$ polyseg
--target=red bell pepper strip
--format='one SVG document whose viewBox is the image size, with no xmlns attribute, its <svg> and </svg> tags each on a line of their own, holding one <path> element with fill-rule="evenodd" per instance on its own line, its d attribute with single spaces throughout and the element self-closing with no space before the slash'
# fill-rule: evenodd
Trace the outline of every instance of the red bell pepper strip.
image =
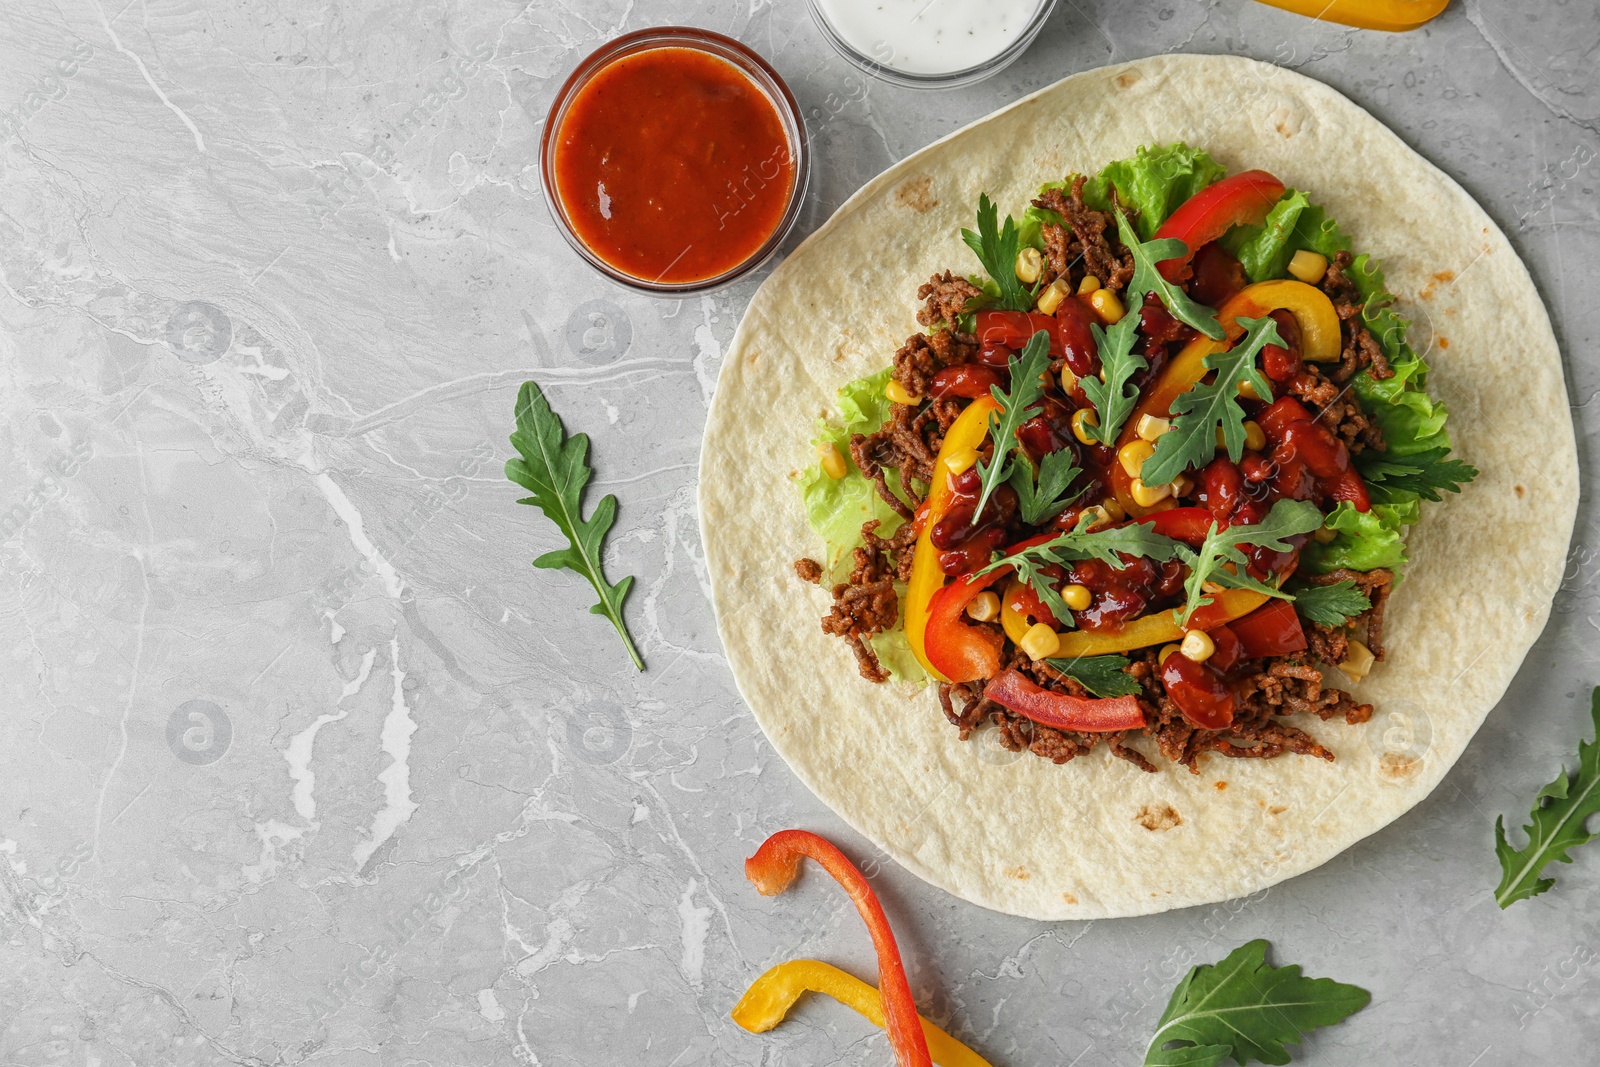
<svg viewBox="0 0 1600 1067">
<path fill-rule="evenodd" d="M 1218 239 L 1235 225 L 1256 225 L 1262 222 L 1272 207 L 1285 193 L 1285 185 L 1267 171 L 1250 170 L 1226 178 L 1207 187 L 1185 201 L 1157 230 L 1155 239 L 1176 238 L 1184 242 L 1187 250 L 1184 255 L 1157 263 L 1158 271 L 1169 281 L 1175 280 L 1181 270 L 1202 246 Z"/>
<path fill-rule="evenodd" d="M 774 833 L 745 863 L 746 876 L 762 895 L 771 896 L 784 892 L 796 877 L 802 859 L 808 857 L 819 864 L 843 887 L 856 906 L 873 940 L 879 964 L 879 983 L 889 1040 L 901 1067 L 932 1067 L 930 1055 L 895 937 L 881 905 L 865 877 L 838 848 L 821 836 L 804 830 L 791 829 Z"/>
<path fill-rule="evenodd" d="M 965 609 L 981 592 L 1010 573 L 1008 569 L 1000 569 L 979 577 L 965 576 L 936 592 L 928 603 L 928 617 L 924 632 L 924 650 L 929 662 L 950 682 L 964 682 L 993 676 L 999 670 L 1004 638 L 992 630 L 969 625 L 964 619 Z"/>
<path fill-rule="evenodd" d="M 1133 696 L 1094 699 L 1078 697 L 1045 689 L 1014 669 L 1007 669 L 991 679 L 984 687 L 982 695 L 1039 724 L 1061 730 L 1080 732 L 1112 732 L 1141 728 L 1146 725 L 1144 714 Z"/>
<path fill-rule="evenodd" d="M 1253 612 L 1233 621 L 1229 625 L 1240 644 L 1245 658 L 1265 658 L 1302 650 L 1308 646 L 1299 618 L 1290 602 L 1274 598 Z"/>
</svg>

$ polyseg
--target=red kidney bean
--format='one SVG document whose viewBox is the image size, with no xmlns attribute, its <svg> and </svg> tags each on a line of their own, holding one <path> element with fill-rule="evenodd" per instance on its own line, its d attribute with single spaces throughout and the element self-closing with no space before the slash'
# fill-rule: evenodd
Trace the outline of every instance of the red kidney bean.
<svg viewBox="0 0 1600 1067">
<path fill-rule="evenodd" d="M 1233 463 L 1224 455 L 1215 459 L 1200 472 L 1199 484 L 1201 491 L 1200 499 L 1219 523 L 1227 523 L 1243 493 L 1243 476 L 1239 466 Z"/>
<path fill-rule="evenodd" d="M 1203 729 L 1224 729 L 1232 723 L 1237 699 L 1220 674 L 1204 663 L 1197 663 L 1174 651 L 1161 666 L 1161 678 L 1167 694 L 1192 724 Z"/>
<path fill-rule="evenodd" d="M 1091 331 L 1092 313 L 1077 300 L 1062 300 L 1055 314 L 1057 329 L 1066 361 L 1072 372 L 1080 378 L 1099 373 L 1098 351 Z"/>
<path fill-rule="evenodd" d="M 972 399 L 990 395 L 990 388 L 1002 385 L 1001 375 L 994 369 L 979 363 L 965 363 L 943 368 L 934 375 L 930 391 L 933 398 L 940 399 L 950 396 L 957 396 Z"/>
</svg>

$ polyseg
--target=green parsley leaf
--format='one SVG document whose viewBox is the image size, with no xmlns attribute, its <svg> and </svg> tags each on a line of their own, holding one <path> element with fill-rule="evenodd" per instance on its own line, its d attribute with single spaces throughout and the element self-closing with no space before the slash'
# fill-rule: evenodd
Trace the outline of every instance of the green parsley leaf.
<svg viewBox="0 0 1600 1067">
<path fill-rule="evenodd" d="M 1191 570 L 1185 583 L 1186 603 L 1179 617 L 1180 625 L 1186 626 L 1195 611 L 1211 601 L 1202 588 L 1209 581 L 1225 588 L 1242 588 L 1289 600 L 1295 597 L 1249 576 L 1247 569 L 1248 559 L 1241 550 L 1242 546 L 1261 546 L 1276 551 L 1287 551 L 1291 548 L 1285 538 L 1310 532 L 1322 525 L 1323 515 L 1311 502 L 1279 499 L 1260 523 L 1251 525 L 1235 525 L 1219 531 L 1215 520 L 1198 551 L 1180 543 L 1176 554 Z"/>
<path fill-rule="evenodd" d="M 1073 453 L 1064 449 L 1044 456 L 1039 464 L 1036 483 L 1034 467 L 1030 459 L 1016 463 L 1010 477 L 1010 483 L 1018 495 L 1022 519 L 1029 525 L 1039 525 L 1058 514 L 1084 491 L 1084 487 L 1068 493 L 1070 486 L 1082 472 L 1073 462 Z"/>
<path fill-rule="evenodd" d="M 1020 354 L 1013 355 L 1009 361 L 1012 391 L 1009 395 L 996 386 L 991 387 L 991 394 L 1001 407 L 1000 413 L 991 415 L 989 429 L 994 445 L 992 454 L 987 462 L 980 459 L 977 464 L 982 486 L 974 514 L 981 515 L 990 496 L 997 487 L 1009 477 L 1011 470 L 1011 453 L 1018 444 L 1016 432 L 1029 417 L 1030 411 L 1038 404 L 1043 392 L 1042 378 L 1049 366 L 1049 334 L 1041 329 L 1034 334 Z"/>
<path fill-rule="evenodd" d="M 1215 1067 L 1229 1056 L 1242 1066 L 1256 1060 L 1269 1064 L 1289 1064 L 1291 1055 L 1285 1044 L 1298 1044 L 1305 1034 L 1318 1027 L 1336 1024 L 1371 1003 L 1369 991 L 1325 978 L 1304 978 L 1298 965 L 1275 968 L 1266 962 L 1267 941 L 1258 938 L 1239 947 L 1217 964 L 1194 966 L 1176 987 L 1143 1060 L 1146 1067 Z M 1176 1049 L 1164 1048 L 1171 1042 L 1182 1042 Z"/>
<path fill-rule="evenodd" d="M 569 540 L 569 547 L 543 554 L 532 562 L 537 569 L 569 569 L 589 580 L 600 600 L 589 611 L 609 619 L 619 634 L 637 670 L 645 667 L 626 627 L 621 608 L 634 580 L 631 575 L 612 585 L 605 581 L 601 559 L 604 537 L 614 522 L 617 504 L 614 494 L 603 497 L 588 520 L 582 518 L 582 494 L 593 473 L 585 462 L 589 443 L 586 433 L 567 437 L 560 419 L 534 381 L 522 384 L 515 408 L 517 429 L 509 439 L 521 456 L 506 461 L 505 476 L 533 493 L 517 502 L 537 506 Z"/>
<path fill-rule="evenodd" d="M 1085 657 L 1047 659 L 1045 663 L 1060 673 L 1074 679 L 1096 697 L 1107 698 L 1142 694 L 1143 689 L 1140 683 L 1125 672 L 1131 661 L 1126 657 L 1117 654 Z"/>
<path fill-rule="evenodd" d="M 962 238 L 975 254 L 995 286 L 993 294 L 1002 310 L 1027 311 L 1033 307 L 1034 293 L 1016 277 L 1015 266 L 1021 243 L 1019 229 L 1014 219 L 1008 214 L 1002 227 L 998 222 L 998 209 L 985 193 L 980 193 L 978 214 L 978 232 L 962 229 Z"/>
<path fill-rule="evenodd" d="M 1439 491 L 1459 493 L 1462 485 L 1476 477 L 1480 471 L 1463 461 L 1448 459 L 1450 448 L 1436 447 L 1405 456 L 1391 457 L 1382 452 L 1370 449 L 1356 457 L 1356 466 L 1369 485 L 1382 485 L 1385 493 L 1402 492 L 1414 493 L 1421 498 L 1436 502 L 1440 500 Z"/>
<path fill-rule="evenodd" d="M 1246 432 L 1244 428 L 1245 412 L 1238 402 L 1238 387 L 1241 382 L 1249 383 L 1259 397 L 1271 397 L 1270 384 L 1256 365 L 1256 357 L 1265 344 L 1283 344 L 1271 317 L 1238 319 L 1246 333 L 1230 350 L 1205 356 L 1203 366 L 1216 372 L 1213 382 L 1197 384 L 1172 402 L 1173 421 L 1170 429 L 1156 440 L 1154 452 L 1145 462 L 1140 479 L 1150 486 L 1172 482 L 1183 470 L 1208 464 L 1216 450 L 1216 432 L 1220 426 L 1229 458 L 1237 463 L 1243 454 Z"/>
<path fill-rule="evenodd" d="M 1312 623 L 1333 627 L 1342 626 L 1371 608 L 1370 599 L 1349 580 L 1344 580 L 1327 585 L 1297 584 L 1292 590 L 1296 612 Z"/>
<path fill-rule="evenodd" d="M 1578 774 L 1570 777 L 1564 766 L 1560 774 L 1536 795 L 1530 821 L 1523 829 L 1529 840 L 1525 847 L 1517 850 L 1509 844 L 1501 817 L 1495 821 L 1496 853 L 1504 873 L 1494 898 L 1502 909 L 1517 901 L 1543 893 L 1556 883 L 1554 878 L 1538 877 L 1550 862 L 1572 863 L 1566 851 L 1600 837 L 1600 832 L 1587 832 L 1586 821 L 1600 811 L 1600 687 L 1596 687 L 1591 696 L 1591 713 L 1597 739 L 1578 744 Z"/>
<path fill-rule="evenodd" d="M 1136 319 L 1145 294 L 1154 291 L 1174 317 L 1211 338 L 1220 341 L 1226 336 L 1215 311 L 1193 300 L 1178 286 L 1166 280 L 1157 269 L 1158 262 L 1183 256 L 1189 250 L 1181 240 L 1170 238 L 1141 242 L 1124 212 L 1118 208 L 1117 213 L 1119 237 L 1134 259 L 1134 274 L 1127 288 L 1129 296 L 1126 306 Z M 1138 300 L 1132 298 L 1137 292 Z"/>
</svg>

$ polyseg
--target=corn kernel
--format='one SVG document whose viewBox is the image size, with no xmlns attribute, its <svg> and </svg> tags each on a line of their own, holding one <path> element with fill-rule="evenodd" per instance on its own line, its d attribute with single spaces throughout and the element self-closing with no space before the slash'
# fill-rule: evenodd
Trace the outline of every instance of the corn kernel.
<svg viewBox="0 0 1600 1067">
<path fill-rule="evenodd" d="M 1093 505 L 1083 509 L 1080 516 L 1088 520 L 1084 528 L 1089 531 L 1107 525 L 1114 520 L 1108 515 L 1106 508 L 1100 505 Z"/>
<path fill-rule="evenodd" d="M 913 405 L 920 402 L 920 398 L 911 394 L 900 382 L 890 379 L 885 388 L 885 396 L 894 403 L 904 405 Z"/>
<path fill-rule="evenodd" d="M 1137 478 L 1141 472 L 1143 464 L 1154 453 L 1154 446 L 1148 441 L 1137 437 L 1120 448 L 1118 452 L 1119 463 L 1130 478 Z"/>
<path fill-rule="evenodd" d="M 1035 660 L 1047 659 L 1058 654 L 1060 643 L 1058 634 L 1045 623 L 1035 623 L 1026 633 L 1019 644 L 1022 650 Z"/>
<path fill-rule="evenodd" d="M 1030 285 L 1038 281 L 1043 271 L 1044 262 L 1042 255 L 1038 249 L 1031 247 L 1025 247 L 1018 254 L 1015 262 L 1014 271 L 1019 281 Z"/>
<path fill-rule="evenodd" d="M 1258 423 L 1252 420 L 1246 420 L 1243 425 L 1245 432 L 1245 446 L 1252 451 L 1260 451 L 1266 445 L 1266 438 L 1263 430 Z"/>
<path fill-rule="evenodd" d="M 1215 595 L 1225 591 L 1225 587 L 1213 581 L 1206 581 L 1202 583 L 1202 591 L 1207 594 Z"/>
<path fill-rule="evenodd" d="M 1188 495 L 1194 488 L 1194 481 L 1187 474 L 1179 474 L 1170 485 L 1172 496 L 1176 498 Z"/>
<path fill-rule="evenodd" d="M 971 468 L 977 461 L 979 457 L 977 450 L 969 447 L 957 450 L 947 456 L 945 462 L 949 472 L 953 475 L 959 475 Z"/>
<path fill-rule="evenodd" d="M 1164 664 L 1169 657 L 1180 650 L 1179 644 L 1175 643 L 1169 643 L 1161 648 L 1158 654 L 1158 664 Z"/>
<path fill-rule="evenodd" d="M 1193 662 L 1204 662 L 1212 656 L 1215 651 L 1215 644 L 1208 634 L 1201 630 L 1188 630 L 1180 643 L 1179 652 Z"/>
<path fill-rule="evenodd" d="M 984 622 L 992 621 L 998 617 L 1001 609 L 999 597 L 995 593 L 986 591 L 973 598 L 966 608 L 966 614 L 975 621 Z"/>
<path fill-rule="evenodd" d="M 1222 449 L 1226 447 L 1226 442 L 1222 427 L 1218 426 L 1215 432 L 1215 443 L 1217 449 Z"/>
<path fill-rule="evenodd" d="M 1136 425 L 1136 435 L 1146 441 L 1154 442 L 1163 434 L 1170 430 L 1171 424 L 1168 419 L 1147 414 L 1141 415 Z"/>
<path fill-rule="evenodd" d="M 1095 444 L 1097 439 L 1089 433 L 1090 427 L 1098 427 L 1100 421 L 1097 414 L 1092 408 L 1082 408 L 1075 411 L 1071 419 L 1071 425 L 1074 436 L 1083 444 Z"/>
<path fill-rule="evenodd" d="M 1115 293 L 1108 289 L 1101 288 L 1090 294 L 1089 300 L 1091 306 L 1106 325 L 1112 325 L 1119 321 L 1125 314 L 1124 306 Z"/>
<path fill-rule="evenodd" d="M 1077 295 L 1082 296 L 1087 296 L 1102 288 L 1100 279 L 1092 275 L 1085 275 L 1081 281 L 1077 290 Z"/>
<path fill-rule="evenodd" d="M 1247 399 L 1260 401 L 1262 399 L 1258 394 L 1253 386 L 1249 381 L 1241 380 L 1238 384 L 1238 394 Z"/>
<path fill-rule="evenodd" d="M 1337 666 L 1351 681 L 1360 682 L 1365 678 L 1375 662 L 1375 656 L 1364 643 L 1351 638 L 1348 643 L 1347 658 Z"/>
<path fill-rule="evenodd" d="M 1058 278 L 1040 292 L 1037 298 L 1036 308 L 1039 312 L 1046 315 L 1053 315 L 1069 292 L 1067 284 L 1063 279 Z"/>
<path fill-rule="evenodd" d="M 1314 285 L 1321 280 L 1327 270 L 1328 262 L 1327 257 L 1309 250 L 1303 249 L 1296 252 L 1286 267 L 1290 275 L 1303 282 Z"/>
<path fill-rule="evenodd" d="M 1100 505 L 1108 517 L 1110 521 L 1115 522 L 1121 521 L 1126 518 L 1126 512 L 1118 500 L 1113 496 L 1107 496 Z"/>
<path fill-rule="evenodd" d="M 1062 392 L 1070 395 L 1079 380 L 1068 364 L 1063 364 L 1060 373 L 1059 379 Z"/>
<path fill-rule="evenodd" d="M 828 478 L 837 480 L 845 476 L 848 470 L 847 463 L 835 444 L 828 443 L 817 446 L 817 453 L 819 457 L 821 469 Z"/>
<path fill-rule="evenodd" d="M 1087 587 L 1080 584 L 1068 584 L 1062 588 L 1061 595 L 1063 600 L 1072 611 L 1085 611 L 1092 602 L 1092 593 Z"/>
<path fill-rule="evenodd" d="M 1336 531 L 1324 525 L 1312 532 L 1312 539 L 1318 543 L 1324 544 L 1331 543 L 1338 535 Z"/>
<path fill-rule="evenodd" d="M 1139 477 L 1134 477 L 1131 481 L 1129 491 L 1131 496 L 1139 506 L 1148 508 L 1168 498 L 1172 491 L 1170 484 L 1162 484 L 1154 486 L 1147 486 Z"/>
</svg>

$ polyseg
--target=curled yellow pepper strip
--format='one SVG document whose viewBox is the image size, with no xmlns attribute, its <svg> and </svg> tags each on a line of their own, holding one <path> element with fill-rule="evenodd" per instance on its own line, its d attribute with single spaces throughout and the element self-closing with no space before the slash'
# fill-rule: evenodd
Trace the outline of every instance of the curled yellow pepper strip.
<svg viewBox="0 0 1600 1067">
<path fill-rule="evenodd" d="M 908 584 L 903 614 L 905 630 L 911 650 L 929 675 L 939 681 L 947 680 L 928 660 L 924 649 L 930 599 L 945 585 L 946 577 L 939 564 L 938 552 L 931 543 L 931 531 L 948 509 L 953 494 L 948 484 L 948 457 L 966 449 L 977 449 L 988 438 L 990 415 L 1000 409 L 993 397 L 983 397 L 976 400 L 965 409 L 947 431 L 934 466 L 934 475 L 924 507 L 923 524 L 915 547 L 912 572 Z"/>
<path fill-rule="evenodd" d="M 735 1023 L 752 1033 L 761 1033 L 775 1028 L 804 993 L 811 992 L 826 994 L 856 1011 L 880 1028 L 885 1026 L 885 1018 L 880 994 L 877 988 L 831 965 L 812 959 L 794 959 L 771 968 L 751 985 L 730 1014 Z M 943 1067 L 992 1067 L 981 1056 L 928 1020 L 919 1016 L 932 1060 Z"/>
<path fill-rule="evenodd" d="M 1259 0 L 1265 4 L 1320 20 L 1335 22 L 1353 27 L 1394 32 L 1402 32 L 1417 28 L 1439 15 L 1448 6 L 1448 0 Z"/>
</svg>

